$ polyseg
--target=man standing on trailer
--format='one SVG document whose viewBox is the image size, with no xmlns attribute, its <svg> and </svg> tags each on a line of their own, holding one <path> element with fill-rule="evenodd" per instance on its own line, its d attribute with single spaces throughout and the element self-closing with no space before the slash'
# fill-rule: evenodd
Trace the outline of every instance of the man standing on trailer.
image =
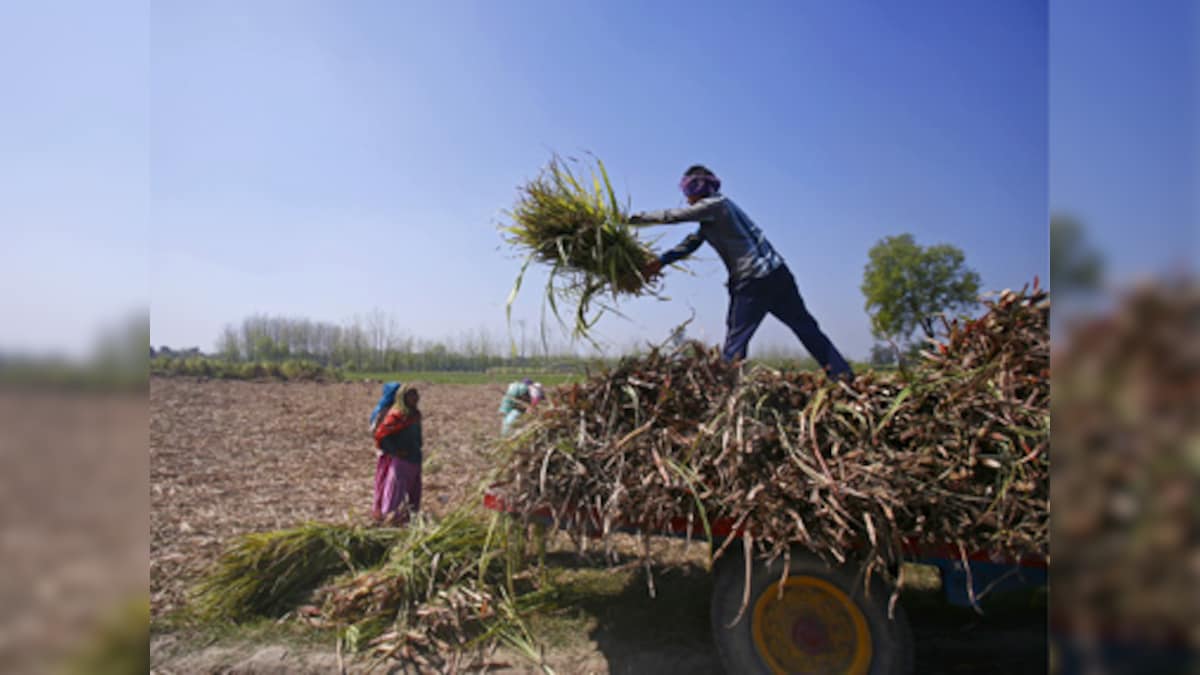
<svg viewBox="0 0 1200 675">
<path fill-rule="evenodd" d="M 720 192 L 721 183 L 718 177 L 705 166 L 696 164 L 686 170 L 679 186 L 690 204 L 683 208 L 637 213 L 630 217 L 630 224 L 668 224 L 697 221 L 701 226 L 679 244 L 648 263 L 643 271 L 648 281 L 660 274 L 662 267 L 689 256 L 706 241 L 718 252 L 729 273 L 727 284 L 730 296 L 727 318 L 727 335 L 723 351 L 726 361 L 746 358 L 749 341 L 767 314 L 773 315 L 787 325 L 830 377 L 853 381 L 854 375 L 849 365 L 823 332 L 806 308 L 790 271 L 784 261 L 749 217 L 731 200 Z"/>
</svg>

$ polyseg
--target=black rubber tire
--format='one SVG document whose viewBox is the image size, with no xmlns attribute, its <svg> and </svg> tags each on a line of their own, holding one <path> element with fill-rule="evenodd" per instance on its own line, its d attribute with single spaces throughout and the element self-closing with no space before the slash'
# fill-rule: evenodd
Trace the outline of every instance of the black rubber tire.
<svg viewBox="0 0 1200 675">
<path fill-rule="evenodd" d="M 726 627 L 737 615 L 743 599 L 745 564 L 740 546 L 732 545 L 716 564 L 714 584 L 711 601 L 711 618 L 713 637 L 724 671 L 730 675 L 774 675 L 755 647 L 752 630 L 753 603 L 768 586 L 778 582 L 782 575 L 784 561 L 781 557 L 768 566 L 759 561 L 754 561 L 750 594 L 751 605 L 732 628 Z M 805 575 L 820 578 L 838 587 L 852 599 L 863 614 L 871 635 L 873 653 L 869 675 L 909 675 L 913 672 L 914 644 L 911 628 L 903 608 L 897 603 L 894 620 L 887 617 L 890 591 L 880 579 L 873 579 L 870 597 L 865 597 L 861 580 L 852 568 L 832 568 L 808 551 L 792 551 L 789 575 Z"/>
</svg>

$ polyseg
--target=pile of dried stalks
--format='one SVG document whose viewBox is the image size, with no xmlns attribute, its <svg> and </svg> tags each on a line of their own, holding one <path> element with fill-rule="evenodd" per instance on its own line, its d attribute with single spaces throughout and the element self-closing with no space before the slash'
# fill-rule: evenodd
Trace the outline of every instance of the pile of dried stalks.
<svg viewBox="0 0 1200 675">
<path fill-rule="evenodd" d="M 344 627 L 348 646 L 354 651 L 368 651 L 380 657 L 402 657 L 430 667 L 444 668 L 451 665 L 444 660 L 469 658 L 478 664 L 498 642 L 506 642 L 536 661 L 538 657 L 520 614 L 538 603 L 538 593 L 519 595 L 515 592 L 509 545 L 509 522 L 497 515 L 488 523 L 479 519 L 469 504 L 437 521 L 422 518 L 405 529 L 381 566 L 341 578 L 321 591 L 324 601 L 320 614 L 327 622 Z"/>
<path fill-rule="evenodd" d="M 743 372 L 723 362 L 718 352 L 697 343 L 622 361 L 617 367 L 557 393 L 554 404 L 535 416 L 512 441 L 508 490 L 518 509 L 527 512 L 548 508 L 564 523 L 579 507 L 589 507 L 592 526 L 608 533 L 615 523 L 659 524 L 670 518 L 685 518 L 702 534 L 716 518 L 731 519 L 764 556 L 787 556 L 791 545 L 800 545 L 830 559 L 843 560 L 856 545 L 869 570 L 885 570 L 899 557 L 902 538 L 1020 554 L 1047 554 L 1049 391 L 1048 298 L 1037 289 L 1003 293 L 978 320 L 946 324 L 948 336 L 911 373 L 865 373 L 852 385 L 831 383 L 816 373 L 782 372 L 759 366 Z"/>
</svg>

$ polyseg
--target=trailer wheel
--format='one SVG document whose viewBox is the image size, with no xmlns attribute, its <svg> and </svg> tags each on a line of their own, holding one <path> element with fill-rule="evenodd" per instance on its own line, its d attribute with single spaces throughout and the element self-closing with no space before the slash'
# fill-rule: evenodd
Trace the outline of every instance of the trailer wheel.
<svg viewBox="0 0 1200 675">
<path fill-rule="evenodd" d="M 861 582 L 851 570 L 832 568 L 808 552 L 794 552 L 791 557 L 789 577 L 780 596 L 779 583 L 783 570 L 782 558 L 768 566 L 756 561 L 753 566 L 749 605 L 736 624 L 727 627 L 739 613 L 743 597 L 744 560 L 740 549 L 732 549 L 717 563 L 711 610 L 713 637 L 724 669 L 731 674 L 775 675 L 780 673 L 858 675 L 907 675 L 912 672 L 914 648 L 910 625 L 901 607 L 897 604 L 895 620 L 888 618 L 889 591 L 880 580 L 873 581 L 869 599 L 865 596 Z"/>
</svg>

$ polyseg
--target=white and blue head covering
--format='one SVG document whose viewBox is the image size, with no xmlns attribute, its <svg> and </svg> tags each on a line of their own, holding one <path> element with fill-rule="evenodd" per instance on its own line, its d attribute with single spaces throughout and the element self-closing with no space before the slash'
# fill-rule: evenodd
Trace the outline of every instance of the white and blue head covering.
<svg viewBox="0 0 1200 675">
<path fill-rule="evenodd" d="M 381 396 L 370 417 L 369 423 L 373 425 L 379 417 L 394 405 L 397 392 L 401 389 L 402 382 L 390 382 L 383 385 Z"/>
</svg>

